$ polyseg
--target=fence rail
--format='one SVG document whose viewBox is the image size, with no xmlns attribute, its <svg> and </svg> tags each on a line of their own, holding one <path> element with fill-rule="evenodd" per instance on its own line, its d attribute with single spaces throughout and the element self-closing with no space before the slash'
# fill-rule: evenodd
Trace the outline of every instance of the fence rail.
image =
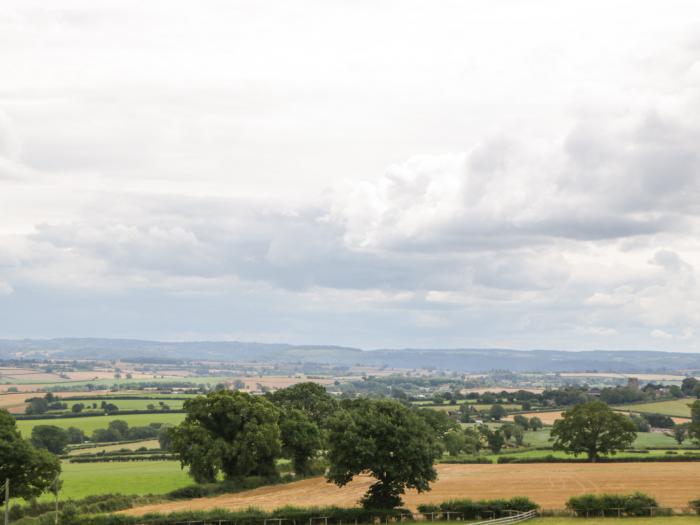
<svg viewBox="0 0 700 525">
<path fill-rule="evenodd" d="M 442 513 L 445 519 L 439 521 L 455 520 L 460 521 L 465 521 L 465 525 L 504 525 L 518 523 L 537 517 L 537 510 L 532 510 L 527 512 L 515 513 L 510 516 L 485 520 L 476 522 L 468 522 L 464 518 L 463 514 L 451 511 Z M 181 520 L 173 522 L 173 525 L 237 525 L 237 520 L 229 520 L 205 519 L 203 520 Z M 304 521 L 291 518 L 266 518 L 260 520 L 263 525 L 281 525 L 286 523 L 289 525 L 307 525 Z M 407 518 L 414 520 L 416 516 L 420 516 L 427 517 L 427 514 L 414 513 L 397 514 L 391 517 L 387 517 L 386 523 L 397 523 L 402 522 Z M 331 520 L 328 516 L 310 517 L 308 525 L 320 524 L 327 525 Z M 343 524 L 338 520 L 332 520 L 338 525 Z M 142 522 L 142 525 L 148 525 L 149 522 Z M 348 525 L 352 525 L 352 522 L 347 522 Z M 373 522 L 376 524 L 378 518 Z M 380 518 L 378 523 L 382 523 Z"/>
<path fill-rule="evenodd" d="M 534 510 L 526 512 L 517 514 L 511 516 L 488 520 L 472 523 L 469 525 L 495 525 L 508 524 L 519 523 L 536 517 L 538 513 Z"/>
</svg>

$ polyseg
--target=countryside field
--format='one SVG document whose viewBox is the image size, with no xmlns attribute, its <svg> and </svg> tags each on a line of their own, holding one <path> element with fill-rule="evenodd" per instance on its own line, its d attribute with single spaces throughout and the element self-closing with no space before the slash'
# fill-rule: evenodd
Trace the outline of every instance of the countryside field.
<svg viewBox="0 0 700 525">
<path fill-rule="evenodd" d="M 95 445 L 94 447 L 75 449 L 68 452 L 68 456 L 76 456 L 82 454 L 93 454 L 103 452 L 111 452 L 123 450 L 136 450 L 143 447 L 150 449 L 158 449 L 160 446 L 159 441 L 155 439 L 151 439 L 149 440 L 145 440 L 128 443 L 119 443 L 113 444 Z"/>
<path fill-rule="evenodd" d="M 546 509 L 563 509 L 569 497 L 585 493 L 624 492 L 643 491 L 657 498 L 661 506 L 683 508 L 700 494 L 699 463 L 618 463 L 614 464 L 573 464 L 437 465 L 439 478 L 430 492 L 419 494 L 409 490 L 404 498 L 407 507 L 415 510 L 418 504 L 440 502 L 454 498 L 491 499 L 527 496 Z M 123 512 L 137 516 L 149 512 L 172 512 L 186 510 L 201 510 L 215 508 L 241 509 L 253 506 L 269 510 L 285 505 L 305 506 L 312 502 L 316 505 L 353 506 L 373 481 L 367 477 L 360 477 L 345 487 L 338 488 L 319 477 L 282 485 L 262 487 L 255 490 L 209 498 L 171 502 L 132 509 Z"/>
<path fill-rule="evenodd" d="M 627 411 L 643 413 L 655 413 L 679 417 L 688 418 L 691 416 L 690 405 L 694 401 L 691 399 L 678 399 L 674 400 L 635 404 L 619 406 L 614 408 Z"/>
<path fill-rule="evenodd" d="M 182 470 L 178 461 L 147 461 L 96 463 L 70 463 L 63 461 L 62 466 L 62 473 L 63 487 L 61 493 L 61 499 L 71 498 L 76 499 L 91 495 L 111 493 L 132 494 L 163 494 L 173 490 L 193 483 L 187 474 L 187 470 Z M 53 496 L 49 493 L 45 493 L 38 499 L 43 500 L 50 500 Z"/>
<path fill-rule="evenodd" d="M 139 426 L 147 426 L 151 423 L 166 423 L 175 425 L 184 419 L 185 413 L 171 413 L 165 412 L 159 413 L 122 415 L 117 414 L 111 415 L 70 418 L 36 419 L 37 420 L 21 420 L 17 421 L 17 427 L 21 431 L 23 436 L 27 437 L 31 435 L 32 428 L 37 425 L 54 425 L 62 428 L 75 427 L 80 429 L 89 434 L 99 428 L 106 428 L 109 422 L 117 419 L 126 421 L 130 427 Z"/>
</svg>

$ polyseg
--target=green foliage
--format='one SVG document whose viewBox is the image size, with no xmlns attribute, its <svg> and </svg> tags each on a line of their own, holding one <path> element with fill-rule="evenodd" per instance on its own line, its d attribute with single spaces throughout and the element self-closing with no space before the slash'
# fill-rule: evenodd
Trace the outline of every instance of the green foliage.
<svg viewBox="0 0 700 525">
<path fill-rule="evenodd" d="M 506 440 L 504 434 L 499 430 L 492 430 L 487 426 L 483 426 L 479 428 L 480 432 L 485 438 L 490 449 L 494 454 L 498 454 L 502 449 L 504 445 Z"/>
<path fill-rule="evenodd" d="M 609 517 L 620 516 L 649 516 L 651 508 L 658 509 L 658 502 L 652 497 L 640 492 L 631 494 L 586 494 L 570 498 L 566 504 L 567 509 L 571 510 L 579 516 L 605 516 Z"/>
<path fill-rule="evenodd" d="M 171 449 L 180 455 L 182 465 L 190 466 L 190 472 L 196 481 L 214 481 L 219 471 L 228 479 L 252 475 L 270 476 L 275 474 L 275 460 L 281 453 L 280 429 L 278 425 L 279 411 L 268 399 L 239 392 L 217 391 L 185 402 L 185 408 L 188 412 L 185 421 L 171 431 Z"/>
<path fill-rule="evenodd" d="M 504 417 L 507 413 L 506 409 L 500 404 L 493 404 L 489 410 L 489 416 L 493 419 L 497 421 Z"/>
<path fill-rule="evenodd" d="M 647 421 L 651 427 L 660 428 L 674 428 L 675 424 L 672 418 L 667 415 L 652 413 L 646 413 L 641 416 Z"/>
<path fill-rule="evenodd" d="M 537 430 L 542 429 L 544 425 L 539 417 L 533 416 L 529 421 L 529 428 L 532 430 Z"/>
<path fill-rule="evenodd" d="M 339 486 L 344 486 L 360 473 L 367 472 L 378 481 L 369 488 L 362 501 L 364 508 L 392 508 L 401 504 L 401 496 L 407 487 L 422 492 L 430 490 L 430 483 L 438 477 L 433 464 L 440 454 L 440 448 L 435 438 L 434 430 L 413 410 L 395 401 L 359 399 L 351 402 L 344 402 L 343 408 L 330 422 L 330 434 L 328 456 L 330 467 L 327 478 Z"/>
<path fill-rule="evenodd" d="M 282 443 L 282 451 L 284 455 L 292 459 L 294 471 L 299 476 L 305 476 L 312 473 L 311 464 L 312 459 L 322 447 L 321 432 L 317 424 L 312 421 L 306 413 L 298 409 L 291 408 L 283 412 L 279 426 Z"/>
<path fill-rule="evenodd" d="M 314 422 L 322 428 L 325 428 L 327 420 L 334 414 L 337 409 L 337 403 L 326 391 L 324 387 L 316 383 L 310 382 L 296 384 L 287 388 L 278 390 L 269 395 L 270 400 L 283 411 L 290 409 L 295 409 L 300 410 L 306 414 L 310 420 Z"/>
<path fill-rule="evenodd" d="M 45 449 L 54 454 L 62 454 L 70 440 L 67 431 L 59 427 L 50 425 L 38 425 L 33 428 L 31 438 L 31 442 L 35 447 Z"/>
<path fill-rule="evenodd" d="M 49 404 L 45 398 L 31 398 L 25 410 L 26 414 L 32 414 L 30 415 L 38 414 L 42 414 L 46 413 L 49 409 Z"/>
<path fill-rule="evenodd" d="M 9 477 L 12 497 L 21 497 L 28 498 L 35 497 L 48 489 L 60 472 L 60 463 L 57 458 L 47 451 L 35 448 L 30 442 L 22 438 L 16 427 L 14 418 L 5 410 L 0 410 L 0 481 Z M 0 491 L 0 503 L 4 503 L 4 492 Z"/>
<path fill-rule="evenodd" d="M 574 407 L 564 412 L 562 418 L 554 423 L 551 435 L 555 440 L 553 446 L 554 450 L 564 450 L 575 455 L 586 453 L 590 461 L 595 462 L 601 454 L 614 454 L 620 450 L 631 446 L 636 437 L 635 427 L 631 420 L 624 415 L 613 412 L 609 406 L 601 401 L 592 401 Z"/>
<path fill-rule="evenodd" d="M 80 444 L 86 441 L 85 434 L 82 430 L 75 427 L 69 427 L 66 431 L 68 438 L 68 443 L 73 444 Z"/>
<path fill-rule="evenodd" d="M 700 441 L 700 400 L 699 400 L 690 405 L 691 411 L 691 421 L 688 426 L 687 432 L 689 437 L 693 438 L 697 441 Z"/>
<path fill-rule="evenodd" d="M 511 515 L 508 511 L 514 511 L 525 512 L 537 509 L 538 505 L 525 497 L 516 497 L 509 499 L 485 500 L 476 501 L 469 499 L 458 499 L 446 501 L 438 505 L 432 504 L 418 506 L 418 511 L 425 514 L 440 512 L 456 512 L 461 514 L 460 518 L 468 520 L 498 518 Z"/>
<path fill-rule="evenodd" d="M 456 456 L 460 454 L 464 449 L 466 444 L 466 439 L 464 433 L 458 430 L 452 430 L 445 434 L 443 441 L 445 448 L 450 456 Z"/>
</svg>

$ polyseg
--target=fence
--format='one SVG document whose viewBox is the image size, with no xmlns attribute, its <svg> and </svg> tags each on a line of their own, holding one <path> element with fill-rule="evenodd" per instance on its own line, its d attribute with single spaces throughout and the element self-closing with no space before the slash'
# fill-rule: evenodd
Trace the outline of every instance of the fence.
<svg viewBox="0 0 700 525">
<path fill-rule="evenodd" d="M 343 525 L 343 522 L 339 520 L 334 520 L 328 517 L 321 516 L 308 519 L 308 524 L 301 520 L 289 518 L 268 518 L 260 519 L 261 525 L 328 525 L 330 520 L 337 525 Z M 475 522 L 469 522 L 465 521 L 465 525 L 504 525 L 518 523 L 534 518 L 538 515 L 536 509 L 531 511 L 519 513 L 514 512 L 511 516 L 504 517 Z M 206 519 L 204 520 L 188 520 L 173 522 L 172 525 L 238 525 L 237 520 L 226 520 Z M 464 516 L 460 513 L 449 511 L 438 513 L 429 513 L 422 515 L 426 518 L 434 520 L 434 515 L 440 514 L 442 520 L 460 521 L 464 521 Z M 395 523 L 402 522 L 407 519 L 415 520 L 416 514 L 406 513 L 386 518 L 386 523 L 394 522 Z M 374 523 L 382 523 L 380 518 L 375 518 Z M 345 525 L 352 525 L 354 522 L 350 521 Z M 138 525 L 148 525 L 148 522 L 144 522 Z M 359 525 L 355 519 L 354 525 Z"/>
<path fill-rule="evenodd" d="M 614 507 L 616 508 L 596 509 L 587 509 L 583 508 L 575 509 L 577 508 L 571 509 L 571 515 L 578 517 L 622 517 L 628 515 L 631 510 L 637 511 L 637 510 L 646 512 L 640 515 L 652 517 L 659 516 L 669 516 L 674 514 L 674 509 L 669 507 L 641 507 L 633 509 L 628 509 L 621 507 Z M 685 513 L 687 513 L 684 508 Z"/>
</svg>

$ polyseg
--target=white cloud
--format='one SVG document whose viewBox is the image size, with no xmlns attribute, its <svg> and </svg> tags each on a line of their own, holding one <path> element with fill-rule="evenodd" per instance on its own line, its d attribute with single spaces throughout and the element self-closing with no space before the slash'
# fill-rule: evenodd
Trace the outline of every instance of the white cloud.
<svg viewBox="0 0 700 525">
<path fill-rule="evenodd" d="M 700 300 L 696 269 L 700 267 L 700 182 L 698 68 L 700 47 L 692 43 L 694 2 L 682 2 L 672 10 L 660 2 L 541 2 L 534 6 L 509 1 L 435 4 L 414 0 L 373 5 L 310 0 L 301 8 L 283 3 L 146 4 L 128 0 L 100 3 L 69 0 L 57 8 L 36 0 L 10 0 L 1 6 L 0 165 L 0 278 L 5 335 L 66 335 L 85 331 L 172 338 L 176 334 L 258 334 L 271 340 L 378 345 L 488 345 L 590 347 L 606 339 L 614 346 L 697 349 Z"/>
</svg>

